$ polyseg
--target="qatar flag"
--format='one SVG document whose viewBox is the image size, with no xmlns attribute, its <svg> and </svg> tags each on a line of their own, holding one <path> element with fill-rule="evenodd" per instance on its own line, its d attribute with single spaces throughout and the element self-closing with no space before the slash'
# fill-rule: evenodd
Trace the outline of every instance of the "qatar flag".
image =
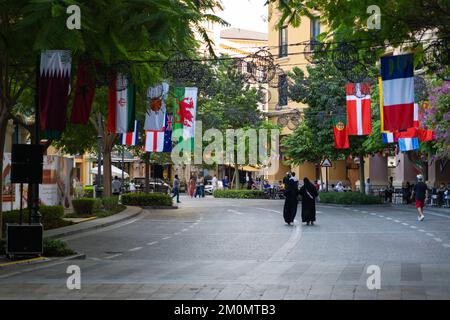
<svg viewBox="0 0 450 320">
<path fill-rule="evenodd" d="M 48 131 L 52 131 L 63 132 L 66 127 L 67 109 L 71 71 L 71 52 L 63 50 L 50 50 L 41 52 L 40 67 L 39 90 L 40 129 Z"/>
<path fill-rule="evenodd" d="M 346 88 L 347 112 L 347 129 L 349 135 L 370 135 L 372 132 L 372 123 L 370 88 L 370 83 L 347 83 Z"/>
<path fill-rule="evenodd" d="M 382 121 L 384 125 L 384 130 L 389 131 L 402 130 L 414 127 L 414 77 L 413 54 L 404 55 L 381 57 L 381 64 L 383 109 L 383 117 Z"/>
</svg>

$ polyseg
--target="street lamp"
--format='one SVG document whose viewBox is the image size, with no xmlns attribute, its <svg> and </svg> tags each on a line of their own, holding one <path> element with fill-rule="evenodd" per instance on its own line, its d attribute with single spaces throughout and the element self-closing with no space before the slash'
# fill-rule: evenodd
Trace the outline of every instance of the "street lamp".
<svg viewBox="0 0 450 320">
<path fill-rule="evenodd" d="M 96 198 L 101 198 L 102 196 L 102 181 L 101 177 L 102 173 L 102 139 L 102 135 L 99 129 L 99 133 L 97 137 L 98 143 L 97 167 L 98 168 L 97 172 L 96 183 L 95 192 Z M 100 112 L 97 116 L 98 124 L 98 128 L 102 127 L 101 119 L 101 115 Z"/>
</svg>

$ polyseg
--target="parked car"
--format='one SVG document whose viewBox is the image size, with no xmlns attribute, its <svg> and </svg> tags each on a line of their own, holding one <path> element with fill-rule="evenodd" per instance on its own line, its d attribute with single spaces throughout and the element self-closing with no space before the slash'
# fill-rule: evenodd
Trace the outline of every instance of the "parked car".
<svg viewBox="0 0 450 320">
<path fill-rule="evenodd" d="M 150 193 L 151 192 L 155 192 L 170 193 L 171 191 L 171 186 L 165 182 L 161 179 L 155 179 L 151 178 L 149 184 Z M 145 177 L 137 177 L 139 178 L 135 178 L 132 180 L 135 184 L 137 190 L 140 191 L 144 191 L 145 189 Z"/>
<path fill-rule="evenodd" d="M 213 188 L 211 180 L 209 180 L 205 186 L 204 191 L 205 189 L 205 194 L 210 195 L 214 194 L 213 193 Z M 223 185 L 221 180 L 218 180 L 218 189 L 223 189 Z"/>
</svg>

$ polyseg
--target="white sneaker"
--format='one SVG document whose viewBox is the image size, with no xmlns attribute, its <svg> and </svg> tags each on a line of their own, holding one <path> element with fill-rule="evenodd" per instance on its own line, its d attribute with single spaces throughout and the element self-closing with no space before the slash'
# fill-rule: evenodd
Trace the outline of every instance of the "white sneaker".
<svg viewBox="0 0 450 320">
<path fill-rule="evenodd" d="M 422 215 L 419 219 L 419 221 L 423 221 L 424 219 L 424 215 Z"/>
</svg>

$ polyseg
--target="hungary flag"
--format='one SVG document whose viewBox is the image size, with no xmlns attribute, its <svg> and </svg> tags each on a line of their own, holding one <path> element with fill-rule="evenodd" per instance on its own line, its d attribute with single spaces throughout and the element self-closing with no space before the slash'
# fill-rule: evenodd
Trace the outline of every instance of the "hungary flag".
<svg viewBox="0 0 450 320">
<path fill-rule="evenodd" d="M 134 128 L 135 114 L 135 86 L 127 79 L 125 75 L 119 74 L 111 82 L 109 87 L 108 110 L 108 131 L 111 133 L 125 133 L 132 132 Z"/>
<path fill-rule="evenodd" d="M 194 149 L 195 127 L 195 120 L 197 104 L 197 97 L 198 89 L 195 87 L 177 87 L 174 92 L 173 109 L 174 110 L 173 117 L 174 120 L 172 138 L 175 143 L 179 143 L 183 142 L 187 144 L 185 149 L 191 150 L 192 153 Z"/>
<path fill-rule="evenodd" d="M 349 142 L 348 131 L 345 119 L 343 118 L 335 118 L 333 122 L 334 140 L 336 149 L 348 149 L 349 147 Z"/>
</svg>

